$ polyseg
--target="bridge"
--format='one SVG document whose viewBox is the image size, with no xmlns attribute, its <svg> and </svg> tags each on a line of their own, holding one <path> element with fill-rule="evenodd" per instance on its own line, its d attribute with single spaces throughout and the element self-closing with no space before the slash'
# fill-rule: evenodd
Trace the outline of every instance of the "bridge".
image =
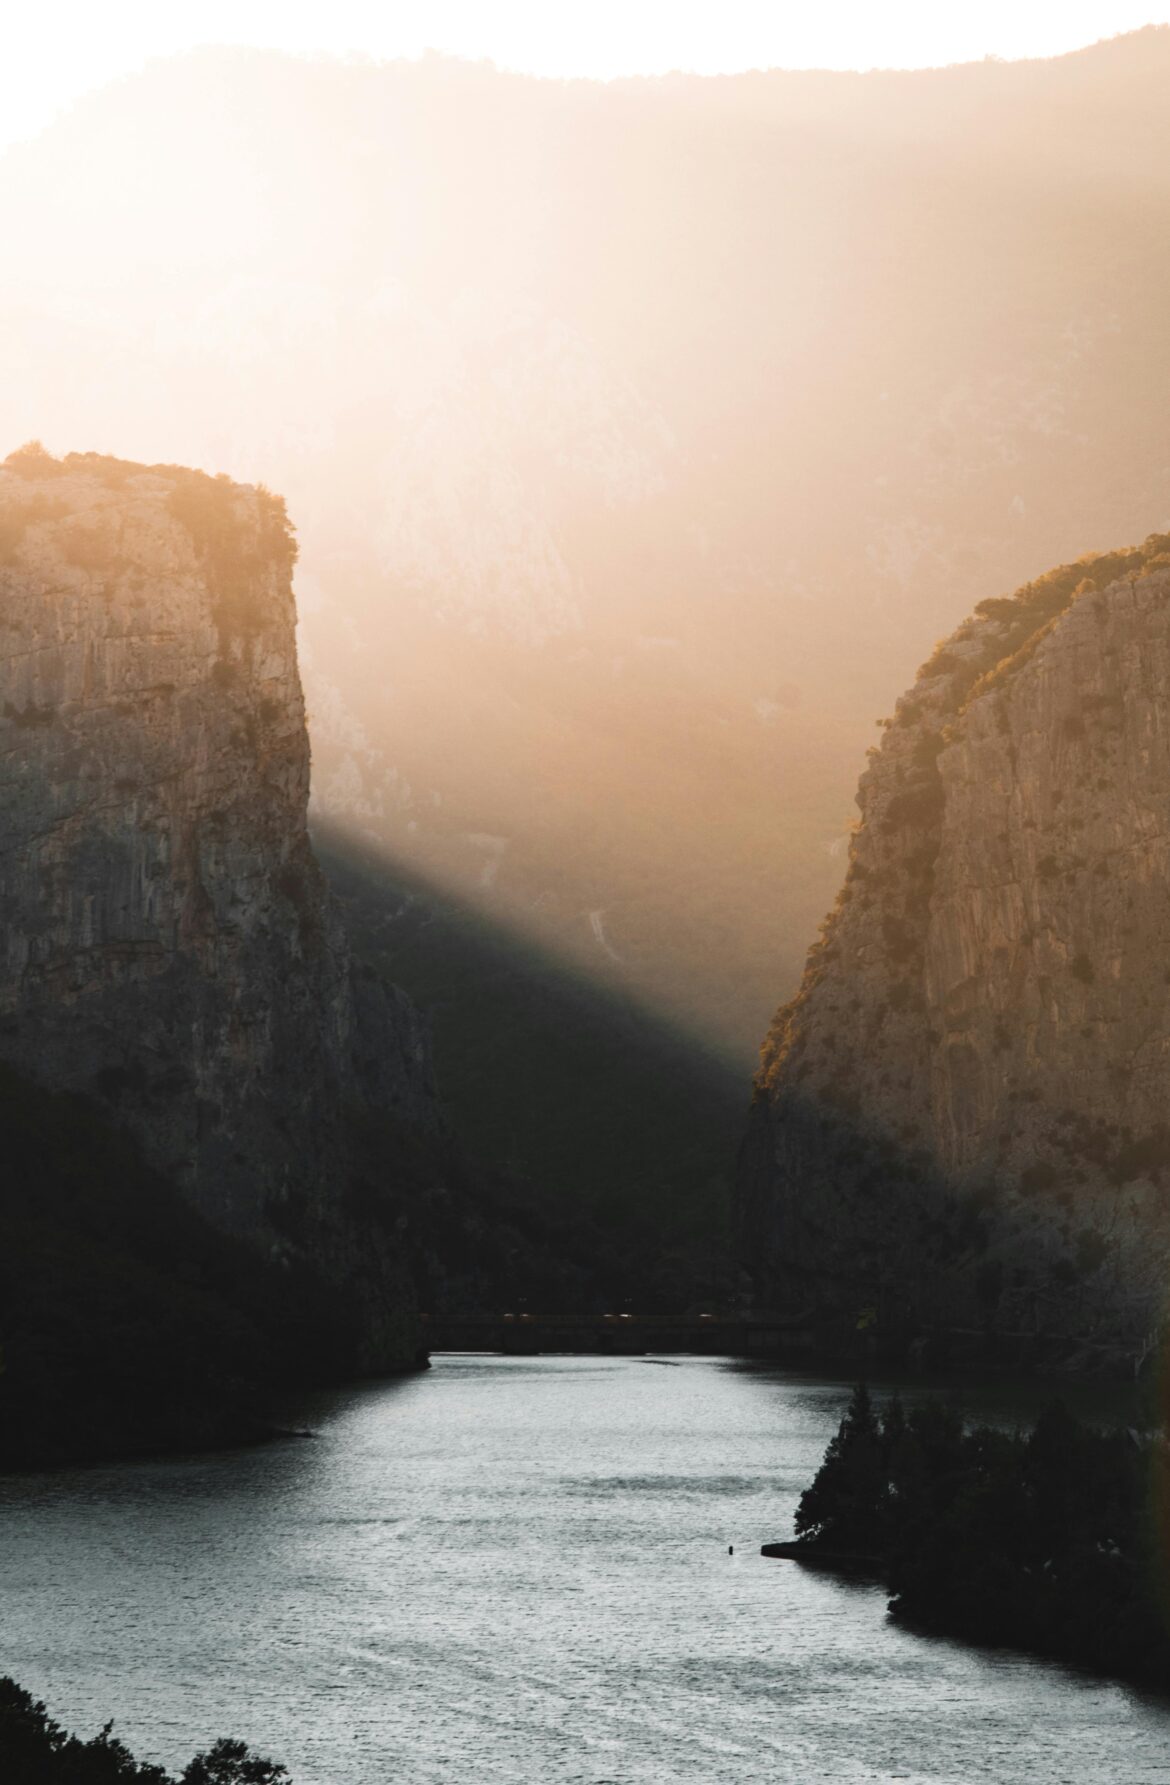
<svg viewBox="0 0 1170 1785">
<path fill-rule="evenodd" d="M 566 1315 L 507 1312 L 471 1318 L 422 1315 L 423 1341 L 430 1352 L 475 1351 L 519 1355 L 554 1353 L 637 1356 L 655 1353 L 780 1358 L 810 1353 L 815 1343 L 811 1326 L 777 1316 L 603 1314 L 599 1315 Z"/>
</svg>

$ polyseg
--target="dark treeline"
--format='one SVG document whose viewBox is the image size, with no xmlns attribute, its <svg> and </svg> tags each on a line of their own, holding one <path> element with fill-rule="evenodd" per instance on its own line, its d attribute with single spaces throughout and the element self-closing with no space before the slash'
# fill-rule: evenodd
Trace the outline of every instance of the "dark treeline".
<svg viewBox="0 0 1170 1785">
<path fill-rule="evenodd" d="M 246 1743 L 224 1738 L 190 1761 L 177 1780 L 163 1768 L 137 1760 L 113 1734 L 110 1723 L 88 1742 L 66 1732 L 48 1714 L 45 1707 L 10 1678 L 0 1678 L 0 1774 L 7 1785 L 277 1785 L 288 1777 L 285 1767 L 250 1753 Z"/>
<path fill-rule="evenodd" d="M 795 1517 L 798 1542 L 779 1551 L 831 1563 L 868 1565 L 881 1574 L 891 1594 L 890 1613 L 905 1625 L 985 1644 L 1023 1648 L 1119 1676 L 1170 1688 L 1170 1634 L 1164 1609 L 1167 1580 L 1161 1540 L 1169 1466 L 1162 1440 L 1149 1441 L 1126 1429 L 1096 1430 L 1054 1403 L 1026 1433 L 967 1426 L 955 1408 L 931 1401 L 906 1410 L 896 1397 L 878 1415 L 865 1388 L 860 1386 Z"/>
</svg>

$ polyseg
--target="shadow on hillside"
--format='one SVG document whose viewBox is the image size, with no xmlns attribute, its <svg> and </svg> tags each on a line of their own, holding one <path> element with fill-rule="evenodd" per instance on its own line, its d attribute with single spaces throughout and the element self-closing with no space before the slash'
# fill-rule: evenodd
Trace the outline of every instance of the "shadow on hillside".
<svg viewBox="0 0 1170 1785">
<path fill-rule="evenodd" d="M 612 986 L 599 984 L 380 850 L 332 825 L 316 822 L 313 841 L 343 908 L 356 951 L 407 991 L 431 1016 L 440 1089 L 463 1144 L 480 1162 L 530 1186 L 546 1210 L 586 1216 L 635 1251 L 677 1256 L 680 1280 L 694 1270 L 708 1294 L 727 1267 L 730 1180 L 749 1098 L 742 1070 Z"/>
</svg>

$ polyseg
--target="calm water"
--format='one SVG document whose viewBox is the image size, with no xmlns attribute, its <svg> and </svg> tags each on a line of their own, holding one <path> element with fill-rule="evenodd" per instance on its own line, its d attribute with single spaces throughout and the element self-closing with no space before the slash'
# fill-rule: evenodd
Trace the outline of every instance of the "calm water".
<svg viewBox="0 0 1170 1785">
<path fill-rule="evenodd" d="M 48 1701 L 60 1719 L 87 1732 L 114 1714 L 119 1732 L 141 1756 L 175 1764 L 219 1733 L 236 1733 L 289 1764 L 296 1785 L 723 1785 L 902 1780 L 940 1785 L 1170 1785 L 1170 1707 L 1140 1693 L 1009 1655 L 982 1655 L 888 1626 L 880 1590 L 840 1584 L 758 1556 L 760 1541 L 790 1534 L 790 1514 L 848 1398 L 843 1385 L 697 1359 L 663 1367 L 641 1360 L 445 1357 L 425 1376 L 359 1391 L 315 1409 L 316 1438 L 250 1452 L 0 1483 L 0 1666 Z"/>
</svg>

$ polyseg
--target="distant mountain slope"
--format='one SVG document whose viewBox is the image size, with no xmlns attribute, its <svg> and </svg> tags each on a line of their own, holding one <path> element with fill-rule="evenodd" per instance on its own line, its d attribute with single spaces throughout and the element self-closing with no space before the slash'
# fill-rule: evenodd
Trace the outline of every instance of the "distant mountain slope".
<svg viewBox="0 0 1170 1785">
<path fill-rule="evenodd" d="M 730 1178 L 745 1108 L 742 1074 L 722 1057 L 706 1052 L 615 989 L 600 988 L 517 936 L 368 849 L 360 850 L 327 827 L 317 827 L 315 844 L 360 955 L 410 992 L 429 1011 L 439 1088 L 465 1146 L 475 1158 L 506 1174 L 563 1234 L 566 1220 L 585 1223 L 583 1265 L 591 1253 L 605 1257 L 609 1290 L 631 1297 L 641 1309 L 678 1310 L 699 1297 L 724 1297 L 732 1286 L 728 1223 Z"/>
<path fill-rule="evenodd" d="M 924 1335 L 945 1355 L 990 1344 L 1003 1358 L 1130 1367 L 1153 1355 L 1163 1323 L 1170 1256 L 1170 965 L 1170 731 L 1170 533 L 1141 546 L 1067 564 L 1007 598 L 988 598 L 923 667 L 860 780 L 860 817 L 844 887 L 811 953 L 799 994 L 779 1012 L 766 1046 L 740 1188 L 743 1252 L 760 1300 L 800 1312 L 837 1339 L 899 1348 Z"/>
<path fill-rule="evenodd" d="M 977 598 L 1078 551 L 1166 526 L 1170 371 L 1170 31 L 1150 30 L 1057 60 L 893 75 L 759 74 L 603 84 L 538 81 L 438 59 L 376 68 L 211 50 L 158 65 L 95 96 L 0 164 L 0 230 L 11 251 L 0 303 L 0 420 L 10 439 L 93 440 L 139 459 L 193 461 L 282 489 L 299 518 L 302 628 L 319 810 L 603 980 L 615 981 L 745 1062 L 838 877 L 854 764 L 890 687 Z"/>
</svg>

